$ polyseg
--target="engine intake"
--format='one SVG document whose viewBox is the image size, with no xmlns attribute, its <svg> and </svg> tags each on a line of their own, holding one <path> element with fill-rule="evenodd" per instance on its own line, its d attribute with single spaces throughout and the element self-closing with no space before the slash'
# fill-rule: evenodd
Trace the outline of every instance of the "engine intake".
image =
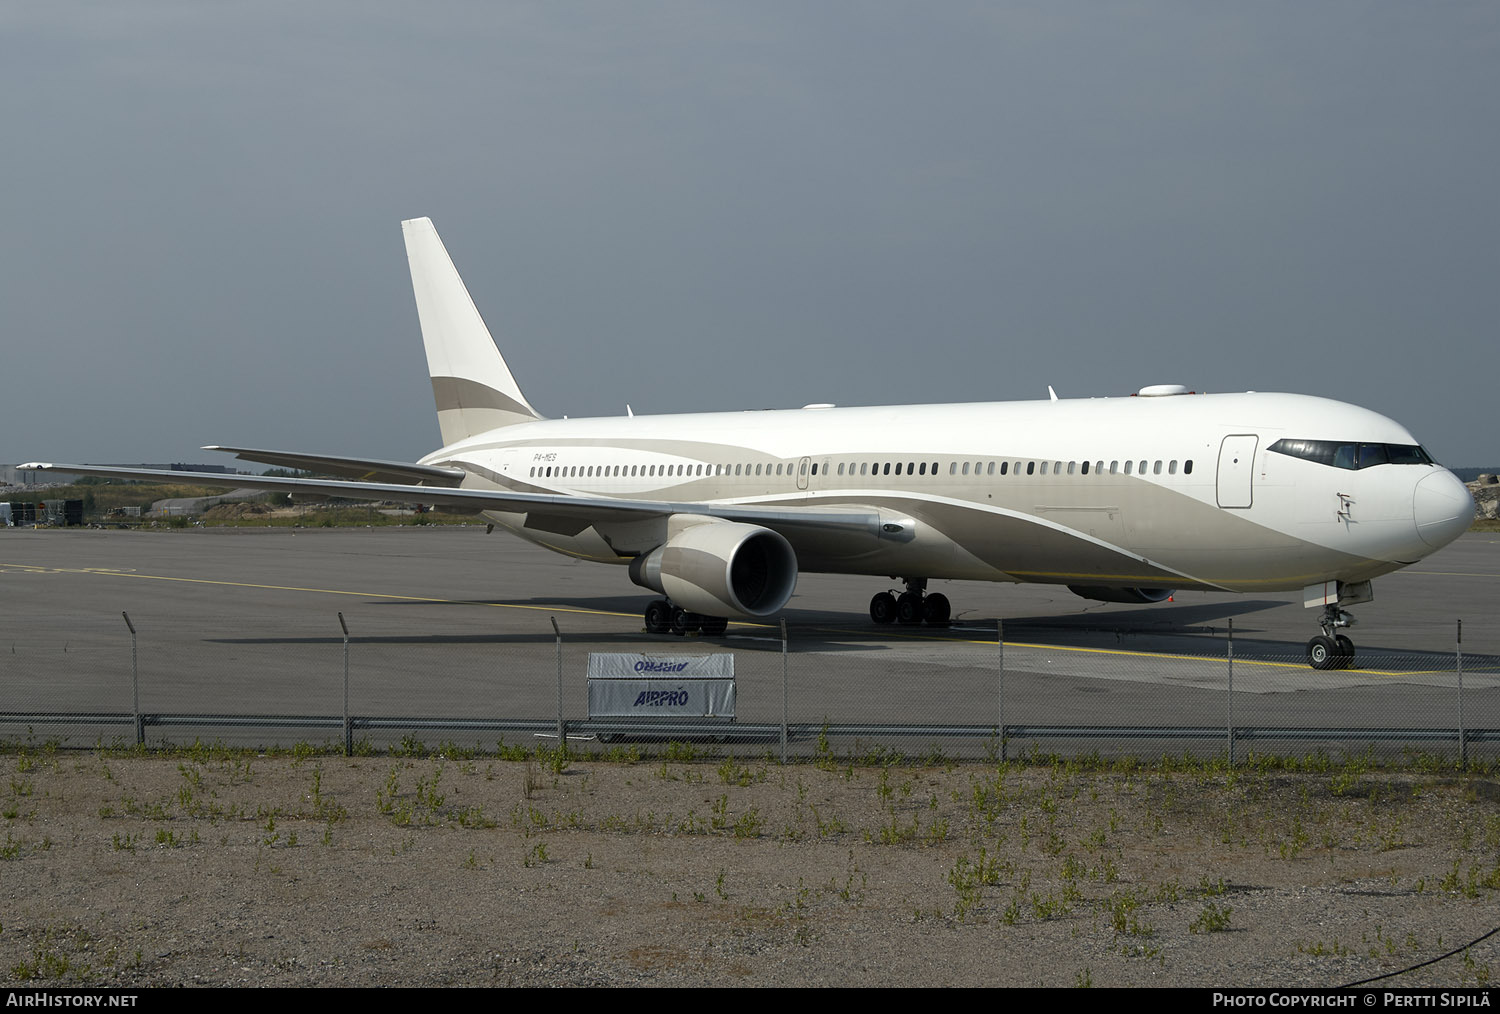
<svg viewBox="0 0 1500 1014">
<path fill-rule="evenodd" d="M 794 591 L 798 572 L 795 552 L 784 537 L 769 529 L 737 522 L 711 521 L 681 529 L 656 549 L 631 561 L 629 570 L 632 582 L 663 594 L 685 609 L 705 615 L 762 618 L 780 611 Z"/>
</svg>

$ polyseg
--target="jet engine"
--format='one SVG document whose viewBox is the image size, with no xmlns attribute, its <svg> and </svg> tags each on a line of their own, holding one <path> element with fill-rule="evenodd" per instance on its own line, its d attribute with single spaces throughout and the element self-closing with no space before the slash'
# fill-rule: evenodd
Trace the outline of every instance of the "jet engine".
<svg viewBox="0 0 1500 1014">
<path fill-rule="evenodd" d="M 1098 586 L 1087 586 L 1069 585 L 1068 590 L 1083 598 L 1100 601 L 1137 604 L 1156 603 L 1164 601 L 1173 594 L 1174 589 L 1160 588 L 1121 588 Z"/>
<path fill-rule="evenodd" d="M 762 619 L 782 609 L 794 590 L 798 571 L 795 552 L 783 536 L 767 528 L 730 521 L 710 521 L 681 529 L 659 547 L 630 561 L 629 572 L 634 583 L 661 593 L 685 609 L 707 616 L 739 616 Z"/>
</svg>

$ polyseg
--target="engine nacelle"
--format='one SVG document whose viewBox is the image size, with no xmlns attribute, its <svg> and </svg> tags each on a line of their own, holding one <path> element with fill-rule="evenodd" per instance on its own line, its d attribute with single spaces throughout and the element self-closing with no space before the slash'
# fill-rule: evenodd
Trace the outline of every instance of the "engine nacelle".
<svg viewBox="0 0 1500 1014">
<path fill-rule="evenodd" d="M 1175 589 L 1157 588 L 1120 588 L 1097 586 L 1085 586 L 1069 585 L 1068 590 L 1083 598 L 1100 601 L 1137 604 L 1162 602 L 1169 598 Z"/>
<path fill-rule="evenodd" d="M 706 616 L 760 618 L 779 612 L 794 591 L 798 570 L 795 552 L 782 535 L 762 527 L 727 521 L 705 521 L 677 531 L 662 545 L 629 563 L 631 581 L 665 595 L 683 608 Z"/>
</svg>

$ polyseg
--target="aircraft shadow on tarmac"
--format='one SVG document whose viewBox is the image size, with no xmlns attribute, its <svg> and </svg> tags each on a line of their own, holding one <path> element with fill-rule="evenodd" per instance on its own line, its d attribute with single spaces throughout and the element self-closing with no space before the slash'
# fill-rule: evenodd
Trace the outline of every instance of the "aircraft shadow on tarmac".
<svg viewBox="0 0 1500 1014">
<path fill-rule="evenodd" d="M 637 595 L 559 598 L 435 600 L 374 599 L 366 605 L 375 613 L 420 608 L 424 611 L 476 606 L 525 609 L 536 618 L 520 631 L 513 613 L 504 624 L 512 629 L 459 633 L 407 633 L 351 628 L 351 643 L 402 645 L 552 645 L 556 640 L 548 616 L 556 616 L 565 644 L 581 642 L 628 651 L 694 651 L 713 650 L 780 651 L 779 619 L 730 625 L 728 638 L 650 634 L 634 626 L 641 601 Z M 1071 613 L 1004 617 L 1002 621 L 1006 643 L 1042 643 L 1059 647 L 1222 657 L 1227 653 L 1228 620 L 1233 619 L 1237 659 L 1297 662 L 1306 656 L 1304 642 L 1258 637 L 1265 629 L 1244 621 L 1258 613 L 1285 607 L 1285 600 L 1237 599 L 1210 602 Z M 949 627 L 876 625 L 863 614 L 842 611 L 788 608 L 785 612 L 789 652 L 882 652 L 896 642 L 983 642 L 995 638 L 997 620 L 987 617 L 957 616 Z M 1452 652 L 1384 649 L 1361 644 L 1358 657 L 1370 665 L 1444 669 L 1453 667 Z M 222 644 L 338 644 L 342 638 L 318 635 L 204 639 Z M 1465 666 L 1494 668 L 1497 660 L 1474 655 Z"/>
</svg>

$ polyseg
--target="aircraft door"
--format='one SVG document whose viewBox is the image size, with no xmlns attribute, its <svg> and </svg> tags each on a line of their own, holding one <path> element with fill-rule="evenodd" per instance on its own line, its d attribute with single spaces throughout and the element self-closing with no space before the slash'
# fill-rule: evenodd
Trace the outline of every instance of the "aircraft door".
<svg viewBox="0 0 1500 1014">
<path fill-rule="evenodd" d="M 1258 442 L 1256 434 L 1226 436 L 1222 443 L 1218 461 L 1217 484 L 1217 504 L 1222 508 L 1250 508 L 1252 504 L 1252 481 L 1254 458 Z"/>
<path fill-rule="evenodd" d="M 803 456 L 800 461 L 797 474 L 797 488 L 800 490 L 807 490 L 809 482 L 809 473 L 811 465 L 811 457 Z"/>
</svg>

